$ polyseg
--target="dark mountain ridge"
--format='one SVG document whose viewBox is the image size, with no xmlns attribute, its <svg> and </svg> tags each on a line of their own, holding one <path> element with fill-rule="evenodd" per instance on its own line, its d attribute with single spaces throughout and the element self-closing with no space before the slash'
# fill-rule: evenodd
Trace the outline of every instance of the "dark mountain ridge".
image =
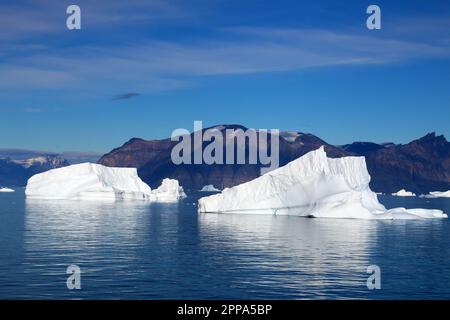
<svg viewBox="0 0 450 320">
<path fill-rule="evenodd" d="M 0 148 L 0 186 L 25 186 L 28 180 L 32 175 L 52 169 L 67 166 L 71 164 L 86 162 L 97 162 L 101 155 L 95 152 L 77 152 L 69 151 L 60 153 L 32 150 L 8 148 Z"/>
<path fill-rule="evenodd" d="M 445 191 L 450 189 L 450 143 L 442 136 L 436 136 L 434 132 L 404 145 L 396 145 L 391 143 L 379 144 L 368 142 L 357 142 L 342 146 L 334 146 L 328 143 L 314 135 L 300 132 L 281 132 L 279 140 L 280 160 L 280 167 L 308 152 L 323 146 L 330 157 L 356 156 L 365 156 L 369 172 L 372 176 L 371 187 L 376 192 L 390 193 L 395 192 L 403 188 L 420 194 L 432 191 Z M 198 190 L 204 186 L 211 184 L 220 188 L 230 187 L 254 179 L 260 175 L 260 169 L 265 166 L 259 162 L 255 164 L 187 164 L 175 165 L 171 159 L 171 150 L 178 142 L 167 139 L 150 141 L 137 138 L 133 138 L 120 147 L 103 156 L 98 163 L 108 166 L 127 167 L 137 167 L 139 175 L 144 181 L 153 187 L 157 186 L 163 178 L 167 177 L 177 179 L 185 188 Z M 226 129 L 247 129 L 239 125 L 223 125 L 212 127 L 221 131 L 224 141 L 227 141 Z M 247 140 L 245 150 L 247 156 L 250 146 Z M 271 147 L 269 142 L 267 149 L 262 151 L 270 153 Z M 210 142 L 202 144 L 204 148 Z M 272 137 L 268 133 L 268 141 Z M 225 147 L 222 153 L 226 154 Z"/>
<path fill-rule="evenodd" d="M 35 174 L 56 168 L 68 166 L 69 162 L 61 156 L 53 154 L 48 154 L 46 155 L 40 155 L 33 158 L 23 159 L 16 159 L 6 158 L 0 159 L 0 186 L 22 186 L 26 185 L 28 179 Z"/>
<path fill-rule="evenodd" d="M 279 137 L 279 165 L 282 166 L 308 152 L 323 146 L 330 157 L 357 156 L 364 156 L 372 179 L 371 187 L 375 192 L 392 193 L 404 188 L 421 195 L 433 191 L 450 191 L 450 144 L 443 135 L 438 136 L 434 133 L 430 133 L 421 138 L 405 144 L 358 142 L 341 146 L 334 146 L 312 134 L 293 131 L 283 131 Z M 250 144 L 250 140 L 245 142 L 246 164 L 187 164 L 175 165 L 171 158 L 172 149 L 178 142 L 170 139 L 152 140 L 133 138 L 121 146 L 102 156 L 98 163 L 108 166 L 123 167 L 136 167 L 141 178 L 152 187 L 158 186 L 164 177 L 178 179 L 186 189 L 200 190 L 203 186 L 211 184 L 220 188 L 231 187 L 258 177 L 265 165 L 258 160 L 256 164 L 248 164 L 248 153 L 251 148 L 255 148 L 260 152 L 271 154 L 271 135 L 269 131 L 267 139 L 269 143 L 265 146 Z M 63 155 L 54 153 L 43 154 L 36 151 L 13 149 L 0 149 L 0 186 L 24 186 L 29 177 L 37 173 L 68 165 L 71 161 L 67 161 Z M 230 141 L 227 130 L 247 130 L 244 126 L 234 124 L 211 127 L 220 131 L 224 141 Z M 95 153 L 76 153 L 72 155 L 74 162 L 89 161 L 92 156 L 95 160 Z M 191 158 L 193 158 L 194 148 L 192 143 Z M 204 142 L 202 147 L 208 146 L 209 142 Z M 226 158 L 226 147 L 222 152 Z M 260 133 L 256 131 L 257 138 Z M 203 132 L 210 128 L 204 128 Z"/>
</svg>

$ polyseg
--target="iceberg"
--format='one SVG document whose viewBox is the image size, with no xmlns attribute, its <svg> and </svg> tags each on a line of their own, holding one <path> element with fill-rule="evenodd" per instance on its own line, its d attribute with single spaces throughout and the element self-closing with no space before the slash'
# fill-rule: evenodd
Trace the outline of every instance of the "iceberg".
<svg viewBox="0 0 450 320">
<path fill-rule="evenodd" d="M 404 197 L 415 197 L 416 195 L 417 194 L 404 190 L 406 189 L 402 189 L 398 191 L 398 192 L 390 194 L 393 196 Z"/>
<path fill-rule="evenodd" d="M 179 184 L 178 180 L 165 178 L 162 182 L 160 186 L 156 189 L 152 190 L 150 196 L 150 200 L 160 202 L 175 202 L 179 200 L 187 197 L 183 188 Z"/>
<path fill-rule="evenodd" d="M 427 195 L 423 195 L 420 197 L 429 198 L 450 198 L 450 190 L 443 192 L 437 191 L 431 192 Z"/>
<path fill-rule="evenodd" d="M 214 185 L 206 185 L 199 191 L 204 192 L 220 192 L 220 189 L 215 188 Z"/>
<path fill-rule="evenodd" d="M 7 193 L 15 192 L 15 190 L 8 188 L 0 188 L 0 192 Z"/>
<path fill-rule="evenodd" d="M 224 189 L 221 193 L 201 198 L 198 205 L 198 213 L 236 213 L 286 215 L 291 215 L 307 217 L 330 218 L 392 219 L 446 218 L 448 216 L 440 210 L 413 209 L 397 208 L 388 210 L 379 202 L 375 193 L 370 190 L 369 183 L 371 178 L 367 170 L 364 157 L 347 157 L 335 159 L 327 158 L 324 147 L 314 150 L 280 168 L 267 173 L 253 180 L 231 188 Z"/>
<path fill-rule="evenodd" d="M 185 196 L 183 189 L 179 185 L 178 181 L 169 179 L 164 180 L 159 188 L 153 190 L 138 177 L 136 168 L 116 168 L 90 163 L 78 164 L 51 170 L 32 176 L 28 181 L 25 192 L 27 198 L 51 199 L 93 199 L 116 200 L 139 200 L 162 201 L 166 202 L 171 201 L 177 201 Z"/>
</svg>

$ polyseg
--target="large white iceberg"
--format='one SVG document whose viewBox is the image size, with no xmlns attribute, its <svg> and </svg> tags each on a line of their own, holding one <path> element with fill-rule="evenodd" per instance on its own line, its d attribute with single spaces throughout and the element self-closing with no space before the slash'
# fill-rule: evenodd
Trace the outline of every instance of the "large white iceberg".
<svg viewBox="0 0 450 320">
<path fill-rule="evenodd" d="M 25 191 L 27 198 L 54 199 L 95 199 L 128 200 L 176 201 L 186 196 L 179 185 L 177 180 L 165 179 L 162 184 L 158 189 L 153 190 L 138 177 L 136 168 L 113 168 L 91 163 L 78 164 L 51 170 L 32 176 L 28 181 Z"/>
<path fill-rule="evenodd" d="M 308 217 L 381 219 L 447 218 L 441 210 L 409 209 L 399 208 L 388 210 L 379 202 L 375 193 L 369 189 L 370 176 L 367 170 L 364 157 L 347 157 L 336 159 L 327 158 L 325 151 L 322 147 L 317 150 L 310 152 L 280 168 L 265 174 L 249 182 L 224 190 L 219 194 L 209 196 L 199 199 L 198 211 L 202 213 L 242 213 L 303 216 Z"/>
<path fill-rule="evenodd" d="M 416 195 L 415 193 L 408 191 L 404 190 L 406 189 L 402 189 L 398 191 L 398 192 L 390 194 L 393 196 L 402 197 L 415 197 Z"/>
</svg>

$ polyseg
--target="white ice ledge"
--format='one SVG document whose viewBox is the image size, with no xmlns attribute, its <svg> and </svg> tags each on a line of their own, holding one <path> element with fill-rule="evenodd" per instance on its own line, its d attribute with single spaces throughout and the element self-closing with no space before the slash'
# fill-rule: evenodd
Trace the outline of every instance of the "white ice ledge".
<svg viewBox="0 0 450 320">
<path fill-rule="evenodd" d="M 375 193 L 369 189 L 370 176 L 367 170 L 364 157 L 347 157 L 336 159 L 327 158 L 325 151 L 323 147 L 308 153 L 284 166 L 246 183 L 224 190 L 218 194 L 199 199 L 198 211 L 202 213 L 230 213 L 291 215 L 309 217 L 332 218 L 390 219 L 446 218 L 448 216 L 440 210 L 412 209 L 397 208 L 388 210 L 379 202 Z"/>
<path fill-rule="evenodd" d="M 25 191 L 27 198 L 52 199 L 91 199 L 96 200 L 100 199 L 117 200 L 143 200 L 163 202 L 168 202 L 177 201 L 185 197 L 183 189 L 179 184 L 177 180 L 168 179 L 164 179 L 160 187 L 153 190 L 138 177 L 136 168 L 120 168 L 106 167 L 98 164 L 88 163 L 84 163 L 51 170 L 32 176 L 28 181 Z"/>
<path fill-rule="evenodd" d="M 0 188 L 0 192 L 4 193 L 8 193 L 15 192 L 15 190 L 8 188 Z"/>
<path fill-rule="evenodd" d="M 420 197 L 431 198 L 450 198 L 450 189 L 449 191 L 441 192 L 437 191 L 431 192 L 427 195 L 423 195 Z"/>
<path fill-rule="evenodd" d="M 220 192 L 221 190 L 216 188 L 214 185 L 206 185 L 199 191 L 204 192 Z"/>
<path fill-rule="evenodd" d="M 393 196 L 402 197 L 415 197 L 416 195 L 415 193 L 408 191 L 404 190 L 406 189 L 402 189 L 398 191 L 398 192 L 390 194 Z"/>
</svg>

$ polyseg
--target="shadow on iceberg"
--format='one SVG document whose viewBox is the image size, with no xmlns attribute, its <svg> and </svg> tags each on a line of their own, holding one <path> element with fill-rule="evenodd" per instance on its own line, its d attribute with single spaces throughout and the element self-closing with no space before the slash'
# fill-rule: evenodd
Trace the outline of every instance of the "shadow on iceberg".
<svg viewBox="0 0 450 320">
<path fill-rule="evenodd" d="M 328 158 L 323 147 L 308 153 L 284 166 L 246 183 L 224 190 L 219 194 L 201 198 L 198 207 L 199 213 L 237 213 L 283 215 L 290 215 L 306 217 L 329 218 L 387 219 L 412 219 L 435 218 L 447 218 L 446 214 L 439 210 L 395 208 L 388 210 L 379 202 L 375 193 L 370 190 L 369 183 L 371 178 L 367 170 L 365 157 L 345 157 L 336 159 Z"/>
</svg>

